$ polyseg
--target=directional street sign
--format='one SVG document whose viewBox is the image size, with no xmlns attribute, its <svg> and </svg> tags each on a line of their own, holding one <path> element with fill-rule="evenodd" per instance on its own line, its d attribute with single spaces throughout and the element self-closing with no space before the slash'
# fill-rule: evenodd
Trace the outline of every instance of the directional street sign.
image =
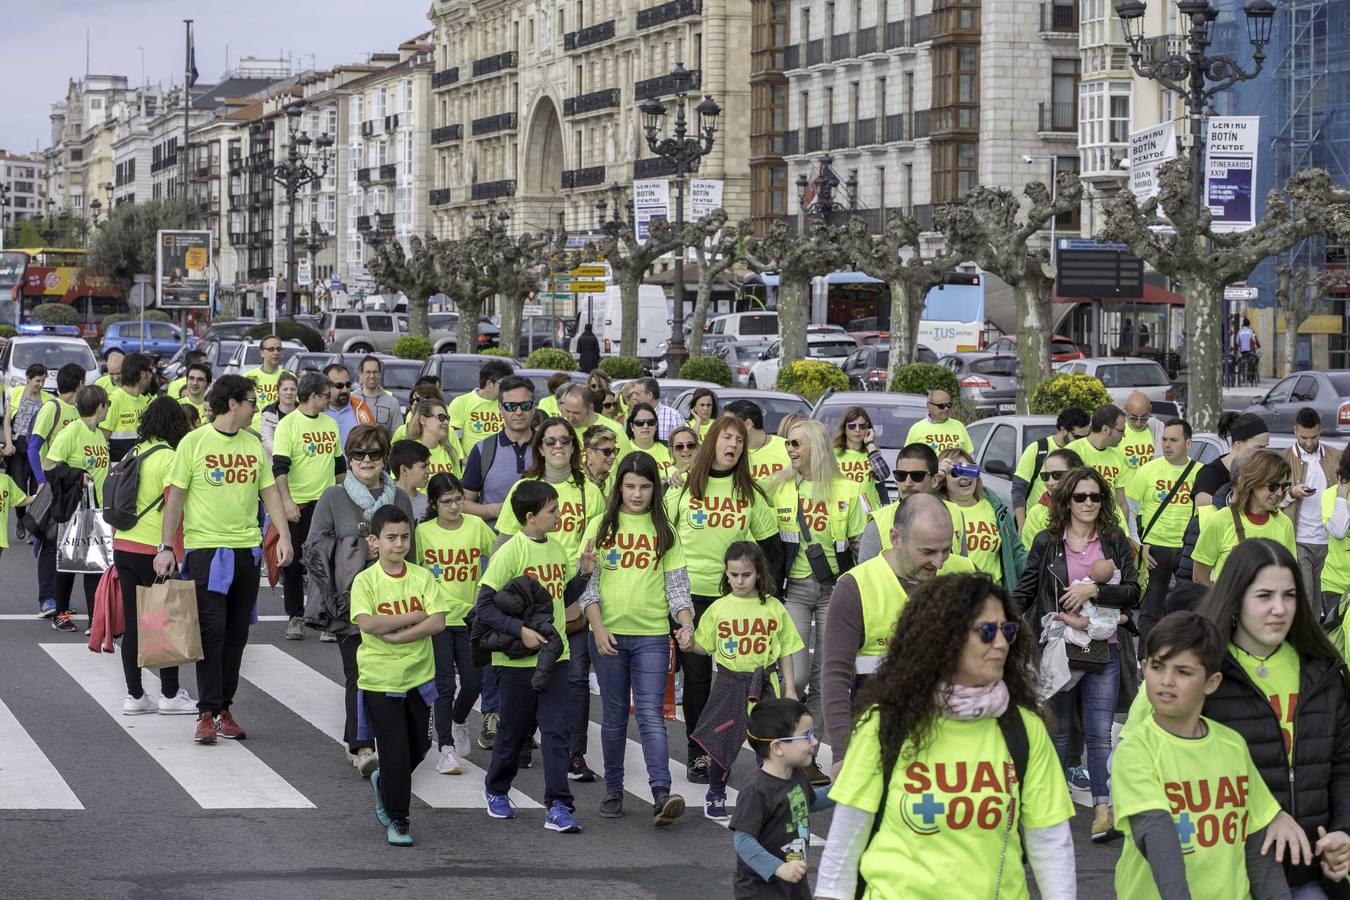
<svg viewBox="0 0 1350 900">
<path fill-rule="evenodd" d="M 607 285 L 605 281 L 576 281 L 563 284 L 564 289 L 569 290 L 575 293 L 596 293 L 605 292 Z"/>
<path fill-rule="evenodd" d="M 575 268 L 570 271 L 570 275 L 575 278 L 605 278 L 607 275 L 607 268 L 602 265 L 583 265 Z"/>
</svg>

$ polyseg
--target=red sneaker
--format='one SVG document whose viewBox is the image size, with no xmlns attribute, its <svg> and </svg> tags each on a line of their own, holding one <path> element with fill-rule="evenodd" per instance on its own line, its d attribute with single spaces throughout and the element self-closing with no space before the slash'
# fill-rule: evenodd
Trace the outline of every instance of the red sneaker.
<svg viewBox="0 0 1350 900">
<path fill-rule="evenodd" d="M 197 716 L 194 738 L 195 742 L 201 744 L 215 744 L 217 739 L 215 718 L 210 712 L 202 712 Z"/>
<path fill-rule="evenodd" d="M 223 738 L 233 740 L 246 740 L 246 733 L 236 722 L 228 709 L 221 711 L 216 720 L 216 726 L 218 735 Z"/>
</svg>

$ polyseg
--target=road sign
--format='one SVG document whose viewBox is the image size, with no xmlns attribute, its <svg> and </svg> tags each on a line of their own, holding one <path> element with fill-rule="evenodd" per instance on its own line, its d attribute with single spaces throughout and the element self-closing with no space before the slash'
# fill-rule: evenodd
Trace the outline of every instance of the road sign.
<svg viewBox="0 0 1350 900">
<path fill-rule="evenodd" d="M 585 279 L 588 278 L 606 278 L 608 275 L 607 267 L 603 265 L 583 265 L 575 268 L 570 271 L 570 275 L 575 278 Z"/>
<path fill-rule="evenodd" d="M 342 289 L 342 283 L 339 276 L 334 274 L 331 279 L 330 288 L 333 293 L 339 293 Z"/>
<path fill-rule="evenodd" d="M 563 289 L 568 290 L 574 293 L 596 293 L 605 292 L 607 285 L 606 281 L 575 281 L 568 283 L 564 283 L 560 285 Z"/>
<path fill-rule="evenodd" d="M 1227 301 L 1245 301 L 1249 302 L 1258 299 L 1259 294 L 1257 288 L 1248 286 L 1243 284 L 1225 287 L 1224 298 Z"/>
<path fill-rule="evenodd" d="M 522 310 L 522 315 L 529 316 L 534 316 L 543 315 L 543 305 L 538 303 L 528 303 L 523 305 Z"/>
</svg>

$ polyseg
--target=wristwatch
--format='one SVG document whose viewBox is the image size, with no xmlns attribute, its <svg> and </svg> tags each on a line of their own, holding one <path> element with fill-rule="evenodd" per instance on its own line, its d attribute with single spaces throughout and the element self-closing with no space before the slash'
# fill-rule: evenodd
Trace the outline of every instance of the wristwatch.
<svg viewBox="0 0 1350 900">
<path fill-rule="evenodd" d="M 173 552 L 173 548 L 169 545 L 163 544 L 157 545 L 156 553 L 167 552 Z"/>
</svg>

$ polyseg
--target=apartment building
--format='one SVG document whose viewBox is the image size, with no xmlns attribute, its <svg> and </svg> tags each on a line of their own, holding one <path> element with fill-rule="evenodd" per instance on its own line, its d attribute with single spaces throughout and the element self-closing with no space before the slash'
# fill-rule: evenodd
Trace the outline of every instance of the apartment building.
<svg viewBox="0 0 1350 900">
<path fill-rule="evenodd" d="M 0 210 L 0 230 L 7 231 L 23 220 L 40 218 L 45 214 L 46 188 L 45 180 L 46 160 L 39 155 L 23 155 L 0 149 L 0 183 L 3 187 L 6 199 Z"/>
</svg>

